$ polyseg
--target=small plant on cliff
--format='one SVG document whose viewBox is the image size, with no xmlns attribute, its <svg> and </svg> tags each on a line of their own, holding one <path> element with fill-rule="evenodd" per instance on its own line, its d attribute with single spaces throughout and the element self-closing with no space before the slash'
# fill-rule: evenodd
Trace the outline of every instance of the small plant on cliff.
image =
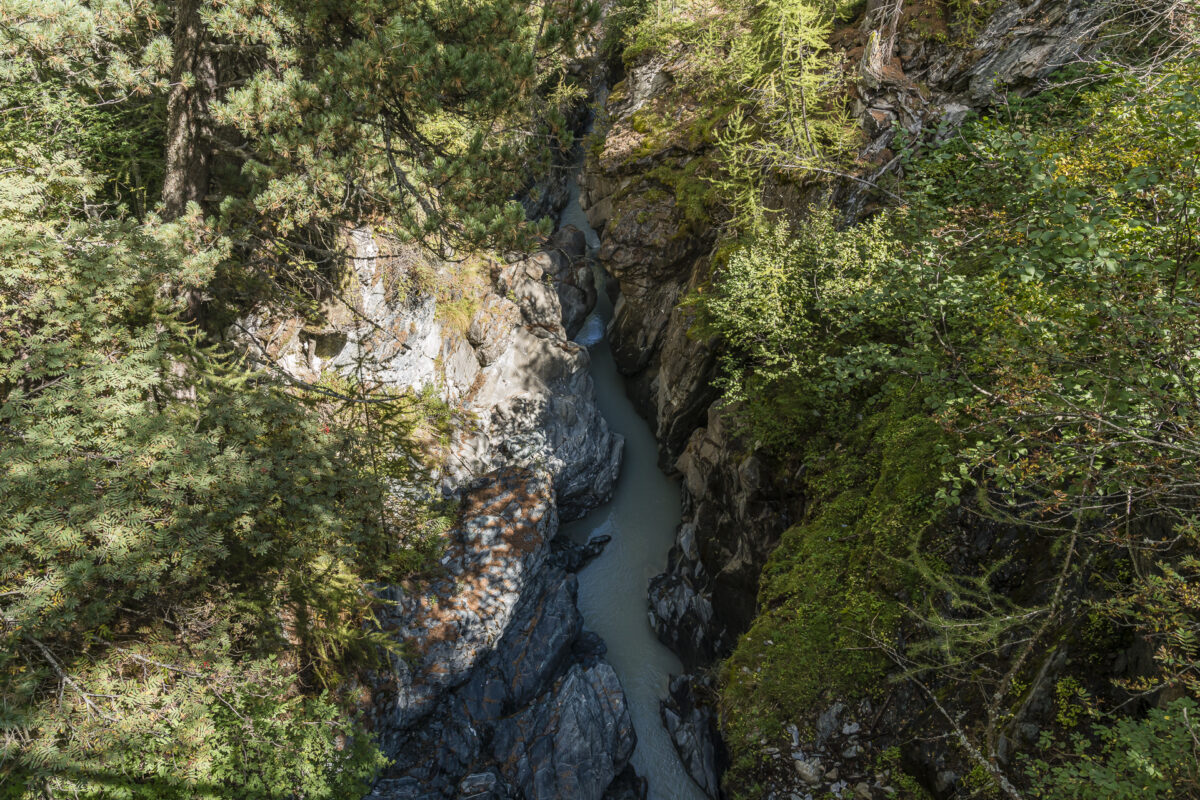
<svg viewBox="0 0 1200 800">
<path fill-rule="evenodd" d="M 1028 768 L 1033 785 L 1032 796 L 1054 800 L 1137 800 L 1151 796 L 1168 800 L 1196 797 L 1200 792 L 1200 759 L 1197 742 L 1200 737 L 1200 706 L 1191 698 L 1178 698 L 1160 709 L 1152 709 L 1143 720 L 1118 719 L 1106 725 L 1096 725 L 1093 732 L 1098 743 L 1077 733 L 1060 756 L 1065 763 L 1054 766 L 1042 759 L 1031 762 Z M 1054 752 L 1059 744 L 1047 735 L 1042 742 L 1045 752 Z"/>
<path fill-rule="evenodd" d="M 804 177 L 828 172 L 840 160 L 848 156 L 857 140 L 844 102 L 839 95 L 844 76 L 838 58 L 830 54 L 828 40 L 832 18 L 827 6 L 807 0 L 770 0 L 747 15 L 743 28 L 730 42 L 728 55 L 712 75 L 717 80 L 736 89 L 743 98 L 751 98 L 734 111 L 717 143 L 728 179 L 721 183 L 737 218 L 746 225 L 765 210 L 762 201 L 763 181 L 798 173 Z"/>
</svg>

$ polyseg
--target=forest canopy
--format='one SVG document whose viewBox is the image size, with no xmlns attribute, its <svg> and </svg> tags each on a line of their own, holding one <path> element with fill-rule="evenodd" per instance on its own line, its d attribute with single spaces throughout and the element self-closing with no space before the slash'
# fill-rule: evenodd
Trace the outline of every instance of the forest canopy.
<svg viewBox="0 0 1200 800">
<path fill-rule="evenodd" d="M 585 2 L 303 2 L 1 0 L 0 5 L 0 510 L 6 523 L 0 539 L 0 797 L 356 797 L 380 765 L 380 753 L 354 713 L 360 702 L 352 677 L 397 647 L 375 629 L 369 582 L 418 574 L 433 561 L 451 508 L 393 496 L 394 481 L 420 485 L 422 453 L 411 437 L 443 419 L 430 400 L 346 382 L 314 392 L 280 374 L 255 368 L 223 334 L 225 324 L 264 303 L 304 315 L 339 277 L 346 226 L 368 225 L 456 260 L 479 248 L 526 249 L 547 231 L 547 220 L 528 219 L 520 198 L 572 140 L 562 112 L 579 94 L 564 83 L 565 66 L 597 12 Z"/>
</svg>

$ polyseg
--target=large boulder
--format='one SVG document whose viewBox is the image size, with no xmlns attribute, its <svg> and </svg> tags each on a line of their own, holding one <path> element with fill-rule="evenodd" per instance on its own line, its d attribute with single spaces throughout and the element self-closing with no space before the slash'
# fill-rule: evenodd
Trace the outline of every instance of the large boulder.
<svg viewBox="0 0 1200 800">
<path fill-rule="evenodd" d="M 533 705 L 498 727 L 493 744 L 493 752 L 501 770 L 528 800 L 559 800 L 563 798 L 599 800 L 631 756 L 636 740 L 621 686 L 612 667 L 604 661 L 588 666 L 575 664 L 556 684 L 547 701 Z"/>
<path fill-rule="evenodd" d="M 470 485 L 460 523 L 448 533 L 446 550 L 441 560 L 446 577 L 408 589 L 397 586 L 380 589 L 379 599 L 390 602 L 379 615 L 382 626 L 403 642 L 407 652 L 392 656 L 392 669 L 396 681 L 393 726 L 404 727 L 430 711 L 443 692 L 465 681 L 479 660 L 490 653 L 507 628 L 526 587 L 538 573 L 550 551 L 550 541 L 557 531 L 557 516 L 549 474 L 516 469 L 488 476 Z"/>
<path fill-rule="evenodd" d="M 584 633 L 576 601 L 578 586 L 575 576 L 549 565 L 525 589 L 525 594 L 494 650 L 478 663 L 465 683 L 441 695 L 432 710 L 415 725 L 385 727 L 381 739 L 394 764 L 371 792 L 372 800 L 415 800 L 419 798 L 593 798 L 600 799 L 626 767 L 636 742 L 623 691 L 611 667 L 602 658 L 604 646 L 594 635 Z"/>
<path fill-rule="evenodd" d="M 663 723 L 688 773 L 705 794 L 714 800 L 720 797 L 720 777 L 726 767 L 727 755 L 720 738 L 715 710 L 697 701 L 693 687 L 693 675 L 673 676 L 670 683 L 668 699 L 662 702 L 660 710 Z M 707 689 L 711 692 L 714 688 L 710 679 Z"/>
<path fill-rule="evenodd" d="M 581 516 L 587 509 L 605 502 L 611 495 L 620 466 L 624 438 L 611 432 L 594 403 L 594 388 L 588 368 L 589 358 L 586 348 L 561 338 L 547 338 L 536 334 L 534 329 L 523 327 L 514 332 L 512 345 L 486 370 L 473 395 L 471 404 L 476 413 L 475 426 L 456 441 L 450 474 L 471 474 L 512 464 L 534 464 L 553 475 L 559 511 L 565 520 Z"/>
</svg>

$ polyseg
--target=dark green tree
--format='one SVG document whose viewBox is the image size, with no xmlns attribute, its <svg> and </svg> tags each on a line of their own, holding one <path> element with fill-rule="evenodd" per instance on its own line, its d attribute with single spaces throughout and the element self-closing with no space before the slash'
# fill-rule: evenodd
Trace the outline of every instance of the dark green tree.
<svg viewBox="0 0 1200 800">
<path fill-rule="evenodd" d="M 187 0 L 166 3 L 0 0 L 0 508 L 6 519 L 0 549 L 0 797 L 352 797 L 378 763 L 368 735 L 354 723 L 347 676 L 372 662 L 384 638 L 373 630 L 369 581 L 392 580 L 423 568 L 445 523 L 436 508 L 410 508 L 390 495 L 391 451 L 405 467 L 406 432 L 421 422 L 422 404 L 411 398 L 363 398 L 353 385 L 313 396 L 246 366 L 234 348 L 212 336 L 223 317 L 245 312 L 252 301 L 287 303 L 335 278 L 344 226 L 369 223 L 382 233 L 419 239 L 447 257 L 480 245 L 523 247 L 542 229 L 526 220 L 516 194 L 570 135 L 545 92 L 557 82 L 591 11 L 581 2 L 306 3 Z M 363 453 L 364 425 L 387 446 Z"/>
<path fill-rule="evenodd" d="M 512 1 L 313 3 L 186 0 L 166 4 L 67 1 L 53 6 L 8 0 L 0 6 L 0 49 L 7 83 L 60 84 L 62 92 L 37 98 L 46 114 L 48 103 L 138 107 L 157 120 L 162 151 L 160 215 L 168 221 L 182 215 L 191 201 L 201 206 L 207 223 L 234 244 L 238 271 L 302 281 L 312 265 L 336 262 L 339 225 L 374 223 L 391 233 L 419 239 L 447 258 L 476 246 L 522 247 L 545 228 L 528 225 L 516 195 L 570 136 L 561 114 L 543 96 L 562 79 L 566 63 L 597 12 L 586 0 L 548 0 L 538 5 Z M 246 276 L 218 273 L 222 289 Z"/>
</svg>

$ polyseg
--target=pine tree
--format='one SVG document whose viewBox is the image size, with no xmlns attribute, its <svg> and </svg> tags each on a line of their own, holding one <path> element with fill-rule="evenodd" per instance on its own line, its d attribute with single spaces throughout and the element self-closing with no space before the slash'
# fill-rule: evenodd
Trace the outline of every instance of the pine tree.
<svg viewBox="0 0 1200 800">
<path fill-rule="evenodd" d="M 351 720 L 344 676 L 377 658 L 384 638 L 374 630 L 369 581 L 392 580 L 426 566 L 444 523 L 437 508 L 408 508 L 388 495 L 392 473 L 360 460 L 363 417 L 408 467 L 408 432 L 424 408 L 412 397 L 340 408 L 248 368 L 229 345 L 211 336 L 221 315 L 243 312 L 255 286 L 277 304 L 312 277 L 335 278 L 342 226 L 366 223 L 455 255 L 480 244 L 522 246 L 537 232 L 514 197 L 552 149 L 570 140 L 560 117 L 539 98 L 558 77 L 591 10 L 575 0 L 528 6 L 503 0 L 321 2 L 180 0 L 0 0 L 0 511 L 7 521 L 0 537 L 0 797 L 353 797 L 378 763 L 370 737 Z"/>
<path fill-rule="evenodd" d="M 532 232 L 514 197 L 554 147 L 570 143 L 563 120 L 538 98 L 558 77 L 597 9 L 585 0 L 547 0 L 542 7 L 506 0 L 405 3 L 398 0 L 311 3 L 185 0 L 156 5 L 64 0 L 49 7 L 26 0 L 0 1 L 0 51 L 7 62 L 5 80 L 62 82 L 82 104 L 158 106 L 164 157 L 160 215 L 171 221 L 195 201 L 218 232 L 239 246 L 244 264 L 269 254 L 277 264 L 331 260 L 337 252 L 335 231 L 340 223 L 382 222 L 393 232 L 427 242 L 445 257 L 482 244 L 506 247 L 526 245 Z"/>
</svg>

